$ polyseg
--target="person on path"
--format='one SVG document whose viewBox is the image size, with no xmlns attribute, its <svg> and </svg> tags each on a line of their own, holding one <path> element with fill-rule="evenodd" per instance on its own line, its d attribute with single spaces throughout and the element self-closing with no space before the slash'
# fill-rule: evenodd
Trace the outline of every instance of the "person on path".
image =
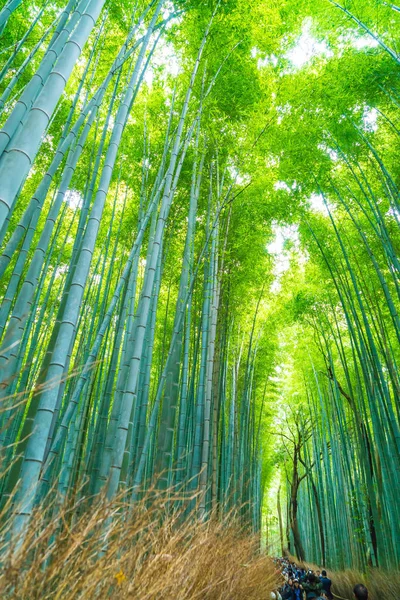
<svg viewBox="0 0 400 600">
<path fill-rule="evenodd" d="M 292 588 L 293 582 L 291 578 L 290 577 L 281 590 L 281 592 L 282 600 L 291 600 L 292 592 Z"/>
<path fill-rule="evenodd" d="M 306 572 L 304 568 L 301 568 L 298 574 L 298 578 L 301 584 L 306 578 Z"/>
<path fill-rule="evenodd" d="M 318 598 L 322 589 L 322 585 L 320 581 L 316 578 L 315 574 L 312 573 L 308 575 L 307 581 L 303 582 L 303 587 L 306 593 L 306 600 L 312 600 Z"/>
<path fill-rule="evenodd" d="M 353 588 L 354 598 L 357 600 L 368 600 L 368 591 L 366 587 L 362 584 L 358 584 Z"/>
<path fill-rule="evenodd" d="M 303 600 L 304 598 L 304 592 L 302 587 L 297 579 L 295 579 L 293 583 L 292 592 L 292 594 L 290 600 Z"/>
<path fill-rule="evenodd" d="M 332 582 L 330 578 L 328 578 L 326 570 L 322 570 L 322 573 L 319 579 L 322 585 L 322 589 L 326 594 L 328 600 L 332 600 L 333 599 L 333 595 L 331 591 Z"/>
</svg>

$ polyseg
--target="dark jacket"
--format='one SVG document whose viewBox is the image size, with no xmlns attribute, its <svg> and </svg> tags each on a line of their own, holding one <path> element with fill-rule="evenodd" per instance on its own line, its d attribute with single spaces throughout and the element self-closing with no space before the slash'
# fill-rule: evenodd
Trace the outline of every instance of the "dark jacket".
<svg viewBox="0 0 400 600">
<path fill-rule="evenodd" d="M 304 592 L 301 588 L 297 588 L 297 589 L 293 587 L 292 590 L 291 600 L 303 600 L 304 596 Z"/>
<path fill-rule="evenodd" d="M 287 583 L 286 583 L 281 590 L 281 593 L 280 591 L 283 600 L 291 600 L 291 594 L 292 590 L 291 586 Z"/>
<path fill-rule="evenodd" d="M 303 582 L 303 587 L 306 593 L 306 598 L 307 600 L 311 600 L 319 597 L 319 593 L 322 589 L 322 583 L 320 582 L 311 583 L 309 582 Z"/>
<path fill-rule="evenodd" d="M 320 579 L 322 585 L 322 589 L 326 592 L 328 597 L 330 598 L 334 598 L 333 597 L 331 590 L 332 581 L 327 577 L 321 576 Z"/>
</svg>

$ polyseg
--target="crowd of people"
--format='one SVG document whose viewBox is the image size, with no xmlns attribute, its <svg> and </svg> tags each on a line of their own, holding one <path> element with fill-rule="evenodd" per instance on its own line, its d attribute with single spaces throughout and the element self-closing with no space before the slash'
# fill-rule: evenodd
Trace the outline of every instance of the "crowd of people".
<svg viewBox="0 0 400 600">
<path fill-rule="evenodd" d="M 275 591 L 271 593 L 271 600 L 334 600 L 334 594 L 332 591 L 332 581 L 328 576 L 326 570 L 318 571 L 307 570 L 299 566 L 285 558 L 276 558 L 275 561 L 283 577 L 283 583 L 281 587 Z M 354 600 L 368 600 L 368 589 L 362 584 L 358 584 L 353 588 Z"/>
</svg>

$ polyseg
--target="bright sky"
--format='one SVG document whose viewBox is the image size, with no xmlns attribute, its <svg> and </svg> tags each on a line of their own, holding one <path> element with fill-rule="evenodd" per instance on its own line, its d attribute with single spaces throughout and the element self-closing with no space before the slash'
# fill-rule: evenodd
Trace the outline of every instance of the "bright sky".
<svg viewBox="0 0 400 600">
<path fill-rule="evenodd" d="M 74 211 L 77 207 L 81 208 L 83 203 L 83 198 L 81 194 L 76 190 L 72 189 L 68 189 L 64 196 L 64 200 L 69 206 Z"/>
<path fill-rule="evenodd" d="M 325 41 L 319 41 L 311 34 L 312 26 L 312 18 L 306 18 L 303 23 L 302 32 L 293 46 L 284 56 L 291 64 L 294 69 L 300 69 L 306 65 L 316 56 L 330 58 L 334 56 L 333 52 Z M 359 50 L 376 47 L 378 43 L 375 39 L 370 36 L 365 34 L 357 35 L 353 32 L 349 32 L 338 40 L 342 43 L 343 48 L 350 43 L 355 48 Z M 257 47 L 252 47 L 251 54 L 253 58 L 259 57 L 257 62 L 258 68 L 262 68 L 270 64 L 276 66 L 278 59 L 274 54 L 263 57 L 259 56 L 260 52 Z"/>
<path fill-rule="evenodd" d="M 325 41 L 319 42 L 311 35 L 312 19 L 306 19 L 303 25 L 302 34 L 298 39 L 294 47 L 286 53 L 286 57 L 292 64 L 296 68 L 301 68 L 310 61 L 313 57 L 318 56 L 329 58 L 333 56 L 333 52 L 329 48 Z"/>
<path fill-rule="evenodd" d="M 152 85 L 154 79 L 155 71 L 161 67 L 164 69 L 164 74 L 175 77 L 179 74 L 180 66 L 179 61 L 172 44 L 168 43 L 161 37 L 158 43 L 150 65 L 148 66 L 143 80 L 150 86 Z"/>
<path fill-rule="evenodd" d="M 281 225 L 277 223 L 274 223 L 272 229 L 274 234 L 274 238 L 267 246 L 267 250 L 269 254 L 273 255 L 274 261 L 274 269 L 273 267 L 274 280 L 271 286 L 271 292 L 278 293 L 281 288 L 281 277 L 290 268 L 291 251 L 285 249 L 285 242 L 291 241 L 296 250 L 300 252 L 300 242 L 298 229 L 298 225 Z"/>
<path fill-rule="evenodd" d="M 166 42 L 162 35 L 159 40 L 154 54 L 152 60 L 147 69 L 143 80 L 151 87 L 155 72 L 158 68 L 163 67 L 165 75 L 171 75 L 174 77 L 178 75 L 180 68 L 179 61 L 172 44 Z M 165 3 L 162 15 L 164 19 L 168 18 L 171 13 L 175 10 L 172 2 Z M 167 29 L 172 26 L 173 23 L 179 22 L 180 16 L 171 20 L 166 27 Z"/>
</svg>

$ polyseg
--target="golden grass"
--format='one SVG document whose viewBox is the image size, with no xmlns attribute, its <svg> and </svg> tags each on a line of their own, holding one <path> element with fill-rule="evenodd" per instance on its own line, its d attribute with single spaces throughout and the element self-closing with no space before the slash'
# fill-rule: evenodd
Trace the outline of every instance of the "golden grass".
<svg viewBox="0 0 400 600">
<path fill-rule="evenodd" d="M 163 599 L 185 600 L 190 599 L 213 600 L 266 600 L 277 583 L 277 577 L 272 560 L 259 552 L 259 540 L 247 534 L 231 519 L 222 523 L 214 520 L 205 522 L 184 518 L 184 509 L 168 514 L 164 499 L 153 495 L 151 501 L 141 501 L 133 510 L 120 503 L 111 505 L 99 500 L 84 508 L 77 506 L 63 511 L 47 523 L 39 513 L 35 515 L 29 533 L 17 551 L 17 544 L 6 543 L 8 527 L 3 527 L 2 568 L 0 574 L 0 598 L 17 600 L 134 599 L 138 600 Z"/>
<path fill-rule="evenodd" d="M 326 569 L 332 581 L 332 591 L 335 597 L 339 597 L 345 600 L 354 600 L 353 589 L 356 584 L 363 583 L 368 588 L 369 594 L 369 600 L 396 600 L 400 599 L 400 572 L 392 571 L 388 572 L 380 569 L 369 569 L 364 572 L 353 570 L 335 571 L 330 569 Z M 295 557 L 288 557 L 293 561 L 307 569 L 318 570 L 325 568 L 308 562 L 303 563 L 299 563 Z"/>
</svg>

